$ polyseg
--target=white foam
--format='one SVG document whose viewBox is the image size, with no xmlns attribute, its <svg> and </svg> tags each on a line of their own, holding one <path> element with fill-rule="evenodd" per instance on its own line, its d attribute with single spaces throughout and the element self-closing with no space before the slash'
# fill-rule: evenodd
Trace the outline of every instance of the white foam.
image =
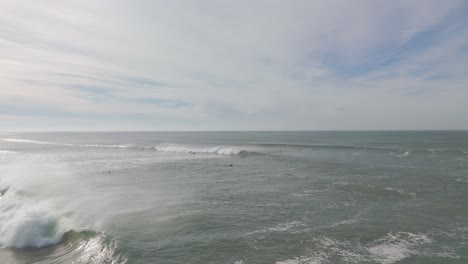
<svg viewBox="0 0 468 264">
<path fill-rule="evenodd" d="M 376 261 L 383 264 L 390 264 L 395 263 L 408 257 L 411 255 L 418 254 L 418 251 L 414 250 L 416 246 L 430 243 L 433 241 L 427 235 L 423 234 L 414 234 L 407 232 L 400 232 L 395 234 L 390 233 L 383 238 L 376 241 L 372 245 L 367 248 L 368 252 L 371 254 L 371 258 Z"/>
<path fill-rule="evenodd" d="M 300 197 L 305 197 L 310 196 L 315 193 L 323 192 L 325 190 L 319 190 L 311 189 L 309 190 L 305 190 L 295 193 L 288 194 L 291 196 Z"/>
<path fill-rule="evenodd" d="M 303 256 L 293 258 L 281 261 L 277 261 L 276 264 L 314 264 L 331 263 L 329 258 L 337 258 L 337 257 L 343 261 L 343 263 L 359 263 L 364 262 L 365 258 L 362 257 L 359 253 L 355 253 L 348 248 L 352 247 L 354 249 L 354 244 L 346 242 L 340 242 L 334 239 L 326 237 L 318 237 L 306 242 L 311 242 L 314 244 L 314 248 L 309 249 L 307 254 Z"/>
<path fill-rule="evenodd" d="M 412 197 L 416 196 L 416 193 L 412 192 L 408 192 L 402 189 L 395 188 L 391 187 L 385 187 L 384 189 L 388 191 L 394 192 L 405 195 L 414 196 Z"/>
<path fill-rule="evenodd" d="M 8 155 L 15 154 L 18 152 L 6 150 L 0 150 L 0 155 Z"/>
<path fill-rule="evenodd" d="M 195 146 L 175 144 L 165 144 L 159 145 L 154 147 L 155 150 L 163 152 L 174 152 L 178 153 L 197 154 L 213 154 L 232 155 L 236 155 L 240 154 L 243 150 L 228 146 L 212 146 L 208 147 L 204 146 Z"/>
<path fill-rule="evenodd" d="M 276 261 L 276 264 L 311 264 L 334 263 L 350 263 L 348 264 L 369 263 L 393 264 L 413 255 L 454 257 L 450 252 L 433 252 L 429 253 L 422 250 L 421 247 L 432 242 L 431 238 L 424 234 L 414 234 L 406 232 L 400 232 L 396 233 L 390 233 L 381 238 L 363 246 L 358 240 L 353 240 L 341 241 L 327 237 L 315 237 L 303 243 L 311 243 L 311 246 L 303 256 L 295 257 L 286 260 Z"/>
<path fill-rule="evenodd" d="M 3 141 L 22 143 L 63 146 L 78 147 L 103 148 L 132 148 L 153 149 L 157 151 L 164 152 L 184 153 L 191 154 L 209 154 L 232 155 L 237 155 L 243 152 L 243 150 L 230 146 L 212 146 L 194 145 L 172 144 L 162 144 L 157 146 L 151 147 L 139 147 L 135 145 L 131 144 L 116 144 L 112 145 L 94 144 L 78 144 L 60 143 L 52 142 L 40 141 L 25 139 L 4 138 Z"/>
<path fill-rule="evenodd" d="M 0 150 L 0 160 L 4 160 L 9 158 L 18 153 L 14 151 L 4 150 Z"/>
<path fill-rule="evenodd" d="M 60 241 L 62 234 L 76 227 L 68 216 L 69 211 L 65 206 L 71 202 L 66 196 L 75 185 L 72 176 L 62 164 L 53 162 L 45 159 L 24 159 L 2 166 L 2 173 L 0 176 L 0 189 L 3 190 L 7 189 L 0 201 L 0 247 L 12 247 L 16 248 L 31 247 L 40 247 L 56 243 Z"/>
<path fill-rule="evenodd" d="M 133 148 L 137 146 L 130 144 L 116 145 L 112 145 L 92 144 L 79 144 L 61 143 L 53 142 L 41 141 L 25 139 L 4 138 L 3 141 L 11 142 L 24 143 L 38 144 L 45 145 L 69 146 L 76 147 L 84 147 L 105 148 Z"/>
<path fill-rule="evenodd" d="M 291 230 L 297 227 L 304 226 L 306 224 L 300 221 L 290 221 L 292 222 L 282 223 L 267 229 L 270 231 L 282 232 L 286 232 Z"/>
<path fill-rule="evenodd" d="M 336 223 L 331 224 L 330 227 L 336 227 L 341 225 L 345 225 L 352 224 L 362 221 L 361 220 L 360 218 L 350 218 L 352 219 L 348 219 L 341 221 L 340 221 Z"/>
<path fill-rule="evenodd" d="M 136 146 L 131 144 L 117 145 L 110 145 L 92 144 L 84 144 L 80 145 L 71 145 L 73 146 L 82 147 L 86 147 L 103 148 L 136 148 Z"/>
<path fill-rule="evenodd" d="M 251 235 L 259 233 L 276 232 L 296 232 L 297 227 L 305 227 L 306 225 L 304 222 L 300 221 L 290 221 L 292 222 L 281 223 L 271 227 L 265 228 L 248 233 L 245 235 Z"/>
<path fill-rule="evenodd" d="M 410 155 L 410 151 L 408 150 L 403 151 L 405 152 L 392 152 L 388 153 L 389 155 L 394 156 L 400 158 L 406 157 Z"/>
<path fill-rule="evenodd" d="M 404 153 L 396 155 L 398 157 L 405 157 L 409 155 L 411 153 L 409 151 L 405 151 Z"/>
<path fill-rule="evenodd" d="M 370 248 L 369 247 L 369 252 L 374 256 L 375 260 L 379 262 L 379 263 L 386 264 L 394 263 L 398 261 L 402 260 L 410 255 L 410 252 L 406 246 L 401 244 L 397 244 L 395 245 L 380 245 Z"/>
<path fill-rule="evenodd" d="M 67 231 L 64 224 L 60 220 L 59 216 L 53 214 L 52 205 L 47 201 L 38 201 L 19 196 L 12 190 L 8 190 L 2 198 L 0 205 L 0 247 L 13 247 L 17 248 L 28 247 L 40 247 L 56 243 L 61 239 L 61 235 Z"/>
<path fill-rule="evenodd" d="M 279 264 L 320 264 L 325 263 L 326 259 L 322 257 L 318 256 L 303 256 L 299 257 L 295 257 L 295 258 L 281 261 L 277 261 L 274 263 Z"/>
<path fill-rule="evenodd" d="M 19 139 L 9 138 L 5 138 L 1 140 L 9 142 L 25 143 L 42 144 L 56 144 L 54 143 L 42 141 L 31 140 L 25 139 Z"/>
<path fill-rule="evenodd" d="M 77 249 L 81 253 L 79 259 L 81 263 L 100 263 L 125 264 L 128 260 L 115 252 L 118 247 L 116 241 L 112 241 L 109 243 L 107 243 L 102 235 L 97 235 L 99 236 L 94 237 L 87 241 L 82 241 Z"/>
</svg>

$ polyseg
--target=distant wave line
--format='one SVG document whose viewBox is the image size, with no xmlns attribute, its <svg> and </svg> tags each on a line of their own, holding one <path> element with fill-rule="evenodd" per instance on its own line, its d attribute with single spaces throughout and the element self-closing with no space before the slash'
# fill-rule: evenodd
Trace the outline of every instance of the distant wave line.
<svg viewBox="0 0 468 264">
<path fill-rule="evenodd" d="M 145 150 L 150 149 L 161 152 L 172 152 L 176 153 L 197 154 L 211 154 L 230 155 L 234 155 L 245 154 L 248 152 L 240 148 L 234 146 L 216 145 L 209 145 L 203 146 L 199 145 L 171 144 L 162 144 L 154 146 L 139 146 L 131 144 L 112 145 L 94 144 L 78 144 L 62 143 L 22 139 L 4 138 L 3 141 L 11 142 L 24 143 L 47 145 L 63 146 L 72 147 L 80 147 L 103 148 L 127 148 L 140 149 Z"/>
</svg>

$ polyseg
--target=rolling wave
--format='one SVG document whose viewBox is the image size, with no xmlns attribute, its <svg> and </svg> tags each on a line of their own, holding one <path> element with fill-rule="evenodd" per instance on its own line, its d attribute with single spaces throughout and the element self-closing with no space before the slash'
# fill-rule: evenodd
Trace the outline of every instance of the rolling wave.
<svg viewBox="0 0 468 264">
<path fill-rule="evenodd" d="M 248 154 L 280 154 L 279 151 L 266 150 L 271 147 L 284 148 L 325 149 L 362 150 L 369 150 L 380 151 L 393 149 L 375 147 L 361 146 L 335 145 L 311 145 L 289 144 L 253 144 L 247 151 L 247 148 L 238 146 L 204 144 L 195 144 L 164 143 L 153 146 L 140 146 L 132 144 L 116 144 L 112 145 L 98 144 L 75 144 L 40 141 L 27 139 L 3 138 L 2 141 L 21 143 L 62 146 L 73 147 L 107 148 L 125 148 L 147 150 L 153 150 L 161 152 L 166 152 L 192 154 L 207 154 L 230 155 L 237 155 L 244 156 Z"/>
<path fill-rule="evenodd" d="M 0 247 L 22 248 L 27 247 L 41 247 L 51 245 L 60 242 L 63 234 L 71 229 L 72 226 L 68 219 L 64 218 L 62 213 L 54 209 L 51 201 L 45 200 L 38 200 L 23 196 L 14 190 L 14 187 L 2 187 L 3 190 L 0 202 Z"/>
<path fill-rule="evenodd" d="M 210 147 L 198 146 L 182 145 L 174 144 L 163 145 L 155 146 L 154 149 L 158 151 L 165 152 L 175 152 L 179 153 L 198 154 L 212 154 L 231 155 L 235 155 L 244 154 L 247 152 L 244 150 L 229 146 L 208 146 Z"/>
<path fill-rule="evenodd" d="M 432 149 L 408 149 L 370 146 L 350 145 L 337 145 L 315 144 L 280 144 L 256 143 L 249 145 L 240 146 L 236 145 L 212 144 L 195 144 L 173 143 L 162 143 L 155 145 L 147 145 L 145 146 L 133 144 L 79 144 L 52 142 L 18 138 L 4 138 L 0 140 L 8 142 L 31 144 L 48 145 L 70 147 L 95 148 L 153 150 L 160 152 L 191 154 L 206 154 L 229 155 L 237 155 L 241 156 L 252 155 L 288 155 L 282 151 L 287 149 L 298 150 L 302 149 L 307 150 L 318 150 L 322 149 L 350 151 L 354 151 L 387 152 L 388 155 L 400 158 L 403 158 L 414 155 L 430 153 L 434 155 L 440 151 L 447 152 L 442 150 Z M 14 153 L 9 151 L 0 150 L 0 154 L 4 155 Z M 461 150 L 463 155 L 468 157 L 468 152 Z"/>
<path fill-rule="evenodd" d="M 117 241 L 110 238 L 102 232 L 78 228 L 68 214 L 54 207 L 52 201 L 46 200 L 39 200 L 24 196 L 9 187 L 1 187 L 2 191 L 0 198 L 0 248 L 11 248 L 16 250 L 25 249 L 29 249 L 26 251 L 22 250 L 24 257 L 30 257 L 35 260 L 37 252 L 41 252 L 41 248 L 52 248 L 56 253 L 48 257 L 51 259 L 57 258 L 57 263 L 61 262 L 80 263 L 109 263 L 122 264 L 126 262 L 126 258 L 120 253 Z"/>
<path fill-rule="evenodd" d="M 3 172 L 0 176 L 0 248 L 7 248 L 16 252 L 28 263 L 35 263 L 40 255 L 47 252 L 50 263 L 104 263 L 122 264 L 126 262 L 126 258 L 120 254 L 121 250 L 116 240 L 103 232 L 95 231 L 102 229 L 99 224 L 105 216 L 96 204 L 92 209 L 89 201 L 97 201 L 89 192 L 84 197 L 89 197 L 88 201 L 84 202 L 83 193 L 69 191 L 78 187 L 77 182 L 82 180 L 74 177 L 62 164 L 47 160 L 28 159 L 19 161 L 2 167 Z"/>
<path fill-rule="evenodd" d="M 205 145 L 171 144 L 167 143 L 154 146 L 139 146 L 132 144 L 116 144 L 112 145 L 94 144 L 80 144 L 60 143 L 52 142 L 40 141 L 25 139 L 20 139 L 4 138 L 3 141 L 11 142 L 24 143 L 47 145 L 65 146 L 72 147 L 106 148 L 126 148 L 146 150 L 150 149 L 161 152 L 172 152 L 176 153 L 197 154 L 208 154 L 231 155 L 244 155 L 248 153 L 247 151 L 237 147 L 232 146 L 216 145 Z"/>
</svg>

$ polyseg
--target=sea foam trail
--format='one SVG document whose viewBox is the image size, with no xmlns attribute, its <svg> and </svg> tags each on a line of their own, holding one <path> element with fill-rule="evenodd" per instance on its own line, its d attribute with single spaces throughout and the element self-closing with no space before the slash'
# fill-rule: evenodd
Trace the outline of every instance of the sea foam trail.
<svg viewBox="0 0 468 264">
<path fill-rule="evenodd" d="M 392 264 L 397 263 L 412 256 L 427 256 L 443 254 L 445 249 L 435 249 L 435 252 L 429 253 L 423 250 L 426 245 L 432 244 L 433 241 L 428 234 L 415 234 L 407 232 L 400 232 L 396 233 L 390 233 L 379 239 L 366 244 L 362 244 L 357 240 L 342 241 L 327 237 L 317 237 L 310 240 L 311 247 L 308 253 L 303 256 L 296 257 L 280 261 L 276 261 L 276 264 L 313 264 L 338 263 L 369 263 Z"/>
</svg>

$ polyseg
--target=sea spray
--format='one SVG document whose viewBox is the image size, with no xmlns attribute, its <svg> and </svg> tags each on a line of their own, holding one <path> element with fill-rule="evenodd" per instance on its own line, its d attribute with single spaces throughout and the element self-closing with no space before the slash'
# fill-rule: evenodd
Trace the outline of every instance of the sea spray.
<svg viewBox="0 0 468 264">
<path fill-rule="evenodd" d="M 34 158 L 20 161 L 7 165 L 1 166 L 0 185 L 0 189 L 5 190 L 0 201 L 0 247 L 41 247 L 59 242 L 63 233 L 69 230 L 73 229 L 72 220 L 66 216 L 69 215 L 68 208 L 63 207 L 65 197 L 64 195 L 66 188 L 71 182 L 70 180 L 72 176 L 68 170 L 61 164 L 47 160 Z"/>
<path fill-rule="evenodd" d="M 60 213 L 54 211 L 53 206 L 49 200 L 39 201 L 30 198 L 22 197 L 13 191 L 8 191 L 0 201 L 0 247 L 12 247 L 16 248 L 29 247 L 41 247 L 59 242 L 63 233 L 67 231 L 66 225 L 62 219 Z"/>
</svg>

